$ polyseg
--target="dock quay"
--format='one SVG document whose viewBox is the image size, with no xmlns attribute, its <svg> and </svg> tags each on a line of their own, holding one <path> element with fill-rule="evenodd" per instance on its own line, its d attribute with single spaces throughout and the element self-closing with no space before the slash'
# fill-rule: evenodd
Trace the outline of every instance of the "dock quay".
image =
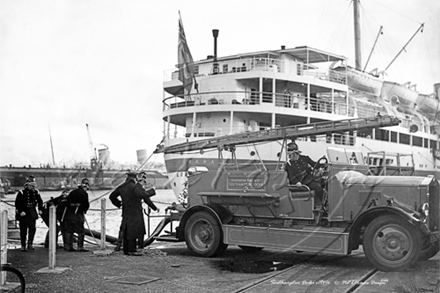
<svg viewBox="0 0 440 293">
<path fill-rule="evenodd" d="M 88 244 L 89 253 L 67 252 L 61 249 L 57 249 L 57 266 L 70 268 L 62 274 L 39 274 L 35 272 L 48 265 L 48 251 L 41 244 L 35 246 L 35 252 L 21 252 L 19 248 L 8 250 L 8 262 L 18 268 L 25 275 L 27 286 L 25 292 L 208 292 L 218 293 L 223 292 L 439 292 L 440 281 L 439 272 L 439 254 L 427 261 L 420 262 L 414 267 L 404 272 L 382 272 L 375 269 L 360 251 L 346 257 L 266 250 L 256 252 L 246 252 L 237 247 L 231 247 L 219 258 L 202 258 L 191 255 L 184 242 L 178 243 L 155 243 L 141 251 L 143 256 L 126 256 L 121 252 L 114 252 L 109 255 L 101 255 L 93 252 L 100 250 L 95 246 Z M 112 250 L 114 246 L 110 245 L 106 248 Z"/>
</svg>

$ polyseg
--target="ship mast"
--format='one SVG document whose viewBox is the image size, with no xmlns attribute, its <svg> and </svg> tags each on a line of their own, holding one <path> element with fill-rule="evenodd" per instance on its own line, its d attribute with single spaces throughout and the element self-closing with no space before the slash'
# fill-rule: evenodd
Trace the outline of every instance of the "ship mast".
<svg viewBox="0 0 440 293">
<path fill-rule="evenodd" d="M 354 14 L 354 27 L 355 47 L 355 68 L 360 71 L 362 70 L 362 66 L 361 45 L 361 38 L 360 21 L 359 4 L 359 0 L 353 0 Z"/>
</svg>

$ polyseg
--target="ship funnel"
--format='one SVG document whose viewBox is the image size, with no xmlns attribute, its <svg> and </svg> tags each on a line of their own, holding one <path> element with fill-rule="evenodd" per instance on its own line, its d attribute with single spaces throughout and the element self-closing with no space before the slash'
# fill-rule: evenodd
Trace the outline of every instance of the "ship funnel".
<svg viewBox="0 0 440 293">
<path fill-rule="evenodd" d="M 214 39 L 214 55 L 213 74 L 218 74 L 219 72 L 219 70 L 217 60 L 217 40 L 219 32 L 219 30 L 217 29 L 213 29 L 212 32 Z"/>
</svg>

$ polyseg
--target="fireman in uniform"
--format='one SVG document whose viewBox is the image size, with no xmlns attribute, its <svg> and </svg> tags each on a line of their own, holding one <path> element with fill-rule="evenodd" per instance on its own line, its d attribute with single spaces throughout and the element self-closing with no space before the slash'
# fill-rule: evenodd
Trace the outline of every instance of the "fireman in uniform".
<svg viewBox="0 0 440 293">
<path fill-rule="evenodd" d="M 136 188 L 140 188 L 144 189 L 147 193 L 150 198 L 156 194 L 155 189 L 155 188 L 151 183 L 147 182 L 147 175 L 145 171 L 141 171 L 141 172 L 137 174 L 137 179 Z M 141 233 L 137 241 L 137 246 L 140 250 L 141 249 L 143 248 L 144 236 L 145 233 Z M 152 203 L 153 204 L 149 198 L 150 203 L 144 200 L 150 207 Z"/>
<path fill-rule="evenodd" d="M 51 199 L 44 203 L 43 204 L 43 208 L 41 217 L 48 228 L 49 228 L 49 209 L 52 205 L 56 207 L 56 228 L 57 238 L 58 240 L 58 235 L 61 230 L 62 235 L 64 231 L 61 227 L 59 223 L 61 220 L 64 211 L 65 205 L 59 203 L 64 203 L 67 201 L 67 197 L 69 193 L 69 189 L 65 188 L 60 196 Z M 47 248 L 49 247 L 49 230 L 46 235 L 44 247 Z"/>
<path fill-rule="evenodd" d="M 21 247 L 21 251 L 34 250 L 33 246 L 33 242 L 36 231 L 36 221 L 38 218 L 38 214 L 42 214 L 42 208 L 43 204 L 42 199 L 39 192 L 36 188 L 37 184 L 36 184 L 34 176 L 30 176 L 26 181 L 24 185 L 24 189 L 19 191 L 16 198 L 15 202 L 16 212 L 16 218 L 19 222 L 20 233 Z M 28 240 L 26 249 L 26 238 L 29 230 Z M 36 207 L 38 207 L 39 212 L 36 211 Z"/>
<path fill-rule="evenodd" d="M 315 191 L 315 206 L 317 207 L 322 205 L 323 191 L 322 183 L 315 180 L 312 173 L 316 167 L 317 170 L 320 166 L 308 156 L 300 155 L 301 151 L 299 150 L 298 146 L 294 141 L 288 144 L 287 152 L 289 159 L 285 165 L 285 169 L 290 185 L 297 185 L 295 186 L 307 185 L 311 190 Z"/>
<path fill-rule="evenodd" d="M 159 210 L 149 198 L 152 194 L 146 191 L 141 185 L 137 185 L 136 178 L 137 173 L 128 172 L 127 177 L 125 182 L 119 186 L 108 196 L 115 207 L 122 208 L 122 221 L 120 229 L 122 233 L 123 241 L 123 251 L 125 255 L 139 256 L 140 254 L 136 252 L 136 241 L 140 235 L 145 235 L 146 231 L 143 217 L 142 200 L 148 204 L 155 211 L 159 212 Z"/>
<path fill-rule="evenodd" d="M 79 252 L 87 252 L 88 250 L 84 248 L 84 241 L 85 233 L 84 229 L 85 215 L 90 206 L 87 191 L 90 187 L 88 178 L 83 178 L 78 188 L 70 192 L 66 200 L 60 203 L 60 213 L 62 210 L 62 216 L 61 223 L 63 234 L 64 249 L 69 252 L 76 251 L 73 247 L 73 234 L 77 233 L 78 237 L 77 244 Z"/>
</svg>

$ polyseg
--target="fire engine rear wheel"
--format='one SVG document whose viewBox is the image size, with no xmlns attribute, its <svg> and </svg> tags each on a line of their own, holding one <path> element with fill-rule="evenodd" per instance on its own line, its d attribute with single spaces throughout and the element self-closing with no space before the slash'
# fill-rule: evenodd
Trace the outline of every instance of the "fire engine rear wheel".
<svg viewBox="0 0 440 293">
<path fill-rule="evenodd" d="M 413 263 L 418 260 L 421 248 L 417 229 L 412 225 L 397 216 L 391 215 L 384 215 L 373 220 L 366 228 L 363 239 L 363 245 L 365 253 L 371 263 L 381 270 L 386 271 L 395 271 L 402 270 L 409 266 Z"/>
<path fill-rule="evenodd" d="M 222 240 L 223 237 L 220 225 L 216 219 L 210 214 L 206 212 L 197 212 L 190 217 L 185 227 L 185 240 L 188 247 L 191 251 L 197 255 L 205 257 L 209 257 L 218 255 L 222 253 L 226 250 L 227 246 Z"/>
</svg>

